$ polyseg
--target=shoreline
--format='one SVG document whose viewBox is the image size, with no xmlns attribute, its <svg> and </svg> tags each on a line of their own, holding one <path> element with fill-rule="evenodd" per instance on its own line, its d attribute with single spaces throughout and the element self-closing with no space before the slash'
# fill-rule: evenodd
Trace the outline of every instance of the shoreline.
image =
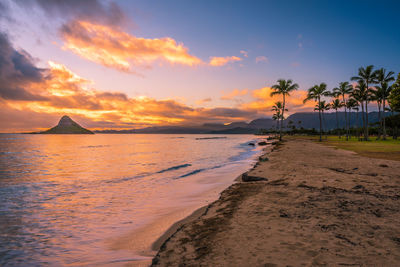
<svg viewBox="0 0 400 267">
<path fill-rule="evenodd" d="M 172 237 L 177 233 L 186 225 L 193 222 L 198 219 L 207 214 L 209 210 L 216 202 L 221 201 L 221 198 L 225 191 L 229 190 L 232 186 L 238 183 L 243 183 L 244 181 L 242 180 L 243 176 L 254 170 L 261 162 L 268 160 L 267 155 L 272 152 L 277 145 L 279 145 L 279 141 L 275 139 L 269 140 L 266 139 L 267 145 L 262 149 L 262 153 L 259 155 L 257 160 L 251 168 L 238 176 L 233 180 L 231 185 L 224 189 L 219 193 L 219 198 L 216 200 L 195 210 L 191 214 L 180 220 L 174 223 L 151 245 L 151 250 L 158 252 L 153 258 L 151 266 L 153 266 L 155 260 L 158 256 L 159 252 Z"/>
<path fill-rule="evenodd" d="M 163 245 L 177 232 L 186 224 L 191 222 L 197 219 L 206 214 L 208 210 L 214 203 L 220 199 L 222 193 L 234 184 L 240 182 L 241 182 L 243 175 L 249 172 L 257 167 L 259 163 L 264 159 L 266 155 L 271 152 L 278 141 L 274 139 L 269 141 L 265 140 L 268 144 L 262 148 L 262 151 L 257 160 L 252 167 L 248 170 L 237 176 L 228 187 L 224 188 L 220 193 L 219 191 L 219 197 L 214 201 L 195 210 L 189 215 L 179 220 L 174 223 L 160 236 L 152 243 L 151 248 L 153 251 L 158 252 Z"/>
<path fill-rule="evenodd" d="M 312 265 L 355 265 L 382 264 L 391 265 L 400 263 L 400 211 L 399 202 L 400 176 L 396 171 L 400 168 L 400 162 L 366 158 L 351 152 L 328 147 L 309 141 L 290 140 L 278 145 L 262 155 L 252 169 L 247 172 L 248 176 L 266 178 L 264 181 L 236 182 L 221 192 L 219 199 L 204 208 L 200 215 L 196 212 L 179 223 L 172 234 L 163 242 L 157 254 L 153 259 L 152 266 L 182 265 L 255 265 L 278 266 L 285 264 L 296 266 L 301 264 Z"/>
</svg>

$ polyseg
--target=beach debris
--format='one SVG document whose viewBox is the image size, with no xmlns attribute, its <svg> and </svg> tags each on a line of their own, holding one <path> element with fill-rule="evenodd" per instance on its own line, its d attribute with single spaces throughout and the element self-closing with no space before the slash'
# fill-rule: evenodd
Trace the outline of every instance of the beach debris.
<svg viewBox="0 0 400 267">
<path fill-rule="evenodd" d="M 269 158 L 267 157 L 261 157 L 260 155 L 259 160 L 260 162 L 264 162 L 269 161 Z"/>
<path fill-rule="evenodd" d="M 258 143 L 259 146 L 263 146 L 267 145 L 267 142 L 263 141 L 262 141 Z"/>
<path fill-rule="evenodd" d="M 388 165 L 384 164 L 380 164 L 379 167 L 384 167 L 385 168 L 390 167 Z"/>
<path fill-rule="evenodd" d="M 242 173 L 242 181 L 245 182 L 262 181 L 268 181 L 268 179 L 266 178 L 260 177 L 258 176 L 248 175 L 248 173 L 244 173 L 243 175 Z"/>
</svg>

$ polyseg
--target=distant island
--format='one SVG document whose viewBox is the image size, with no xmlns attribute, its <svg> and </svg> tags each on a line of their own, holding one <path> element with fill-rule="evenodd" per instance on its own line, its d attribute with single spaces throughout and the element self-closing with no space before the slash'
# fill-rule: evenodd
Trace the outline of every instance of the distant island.
<svg viewBox="0 0 400 267">
<path fill-rule="evenodd" d="M 32 133 L 35 134 L 94 134 L 93 132 L 80 126 L 79 124 L 74 121 L 68 116 L 63 116 L 60 120 L 57 126 L 54 127 L 45 131 Z"/>
</svg>

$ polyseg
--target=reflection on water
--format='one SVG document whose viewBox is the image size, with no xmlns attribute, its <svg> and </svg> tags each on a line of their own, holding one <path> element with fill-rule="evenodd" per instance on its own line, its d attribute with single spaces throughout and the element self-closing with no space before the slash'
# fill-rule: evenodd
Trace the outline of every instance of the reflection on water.
<svg viewBox="0 0 400 267">
<path fill-rule="evenodd" d="M 115 237 L 123 238 L 136 229 L 141 229 L 161 218 L 177 219 L 214 198 L 219 190 L 233 181 L 234 175 L 242 172 L 250 166 L 251 160 L 260 151 L 246 144 L 256 137 L 248 135 L 236 135 L 215 139 L 204 139 L 204 135 L 23 135 L 0 134 L 0 265 L 91 265 L 102 264 L 121 265 L 151 256 L 150 249 L 151 242 L 173 221 L 166 221 L 147 233 L 142 231 L 141 238 L 129 238 L 129 245 L 110 246 L 110 239 L 115 245 Z"/>
</svg>

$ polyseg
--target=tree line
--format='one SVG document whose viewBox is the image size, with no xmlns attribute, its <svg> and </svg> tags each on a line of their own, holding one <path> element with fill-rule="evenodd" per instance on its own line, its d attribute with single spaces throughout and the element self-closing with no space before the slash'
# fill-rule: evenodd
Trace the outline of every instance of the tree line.
<svg viewBox="0 0 400 267">
<path fill-rule="evenodd" d="M 350 132 L 350 119 L 347 113 L 353 110 L 357 111 L 357 122 L 358 120 L 358 113 L 361 107 L 362 125 L 362 132 L 363 140 L 369 140 L 368 104 L 373 101 L 377 103 L 379 117 L 378 121 L 379 125 L 377 139 L 381 139 L 386 140 L 387 135 L 386 126 L 386 112 L 400 112 L 400 72 L 395 81 L 394 72 L 382 68 L 375 70 L 373 64 L 365 67 L 359 67 L 357 75 L 350 78 L 353 83 L 347 81 L 339 83 L 338 87 L 333 88 L 332 91 L 328 89 L 326 83 L 320 83 L 308 89 L 307 96 L 303 102 L 312 100 L 317 103 L 313 111 L 318 111 L 320 128 L 319 129 L 319 140 L 322 141 L 322 136 L 324 120 L 323 119 L 324 112 L 333 109 L 336 113 L 336 120 L 337 130 L 339 130 L 338 114 L 338 110 L 344 107 L 345 121 L 344 133 L 346 140 L 349 140 Z M 286 107 L 286 99 L 291 93 L 300 87 L 290 79 L 279 79 L 276 84 L 271 87 L 272 89 L 270 96 L 278 95 L 282 95 L 282 101 L 276 102 L 272 108 L 273 114 L 272 118 L 277 121 L 277 130 L 279 127 L 279 140 L 282 140 L 283 123 L 285 111 L 289 111 Z M 343 134 L 339 131 L 339 136 Z M 330 102 L 326 101 L 330 98 Z"/>
</svg>

